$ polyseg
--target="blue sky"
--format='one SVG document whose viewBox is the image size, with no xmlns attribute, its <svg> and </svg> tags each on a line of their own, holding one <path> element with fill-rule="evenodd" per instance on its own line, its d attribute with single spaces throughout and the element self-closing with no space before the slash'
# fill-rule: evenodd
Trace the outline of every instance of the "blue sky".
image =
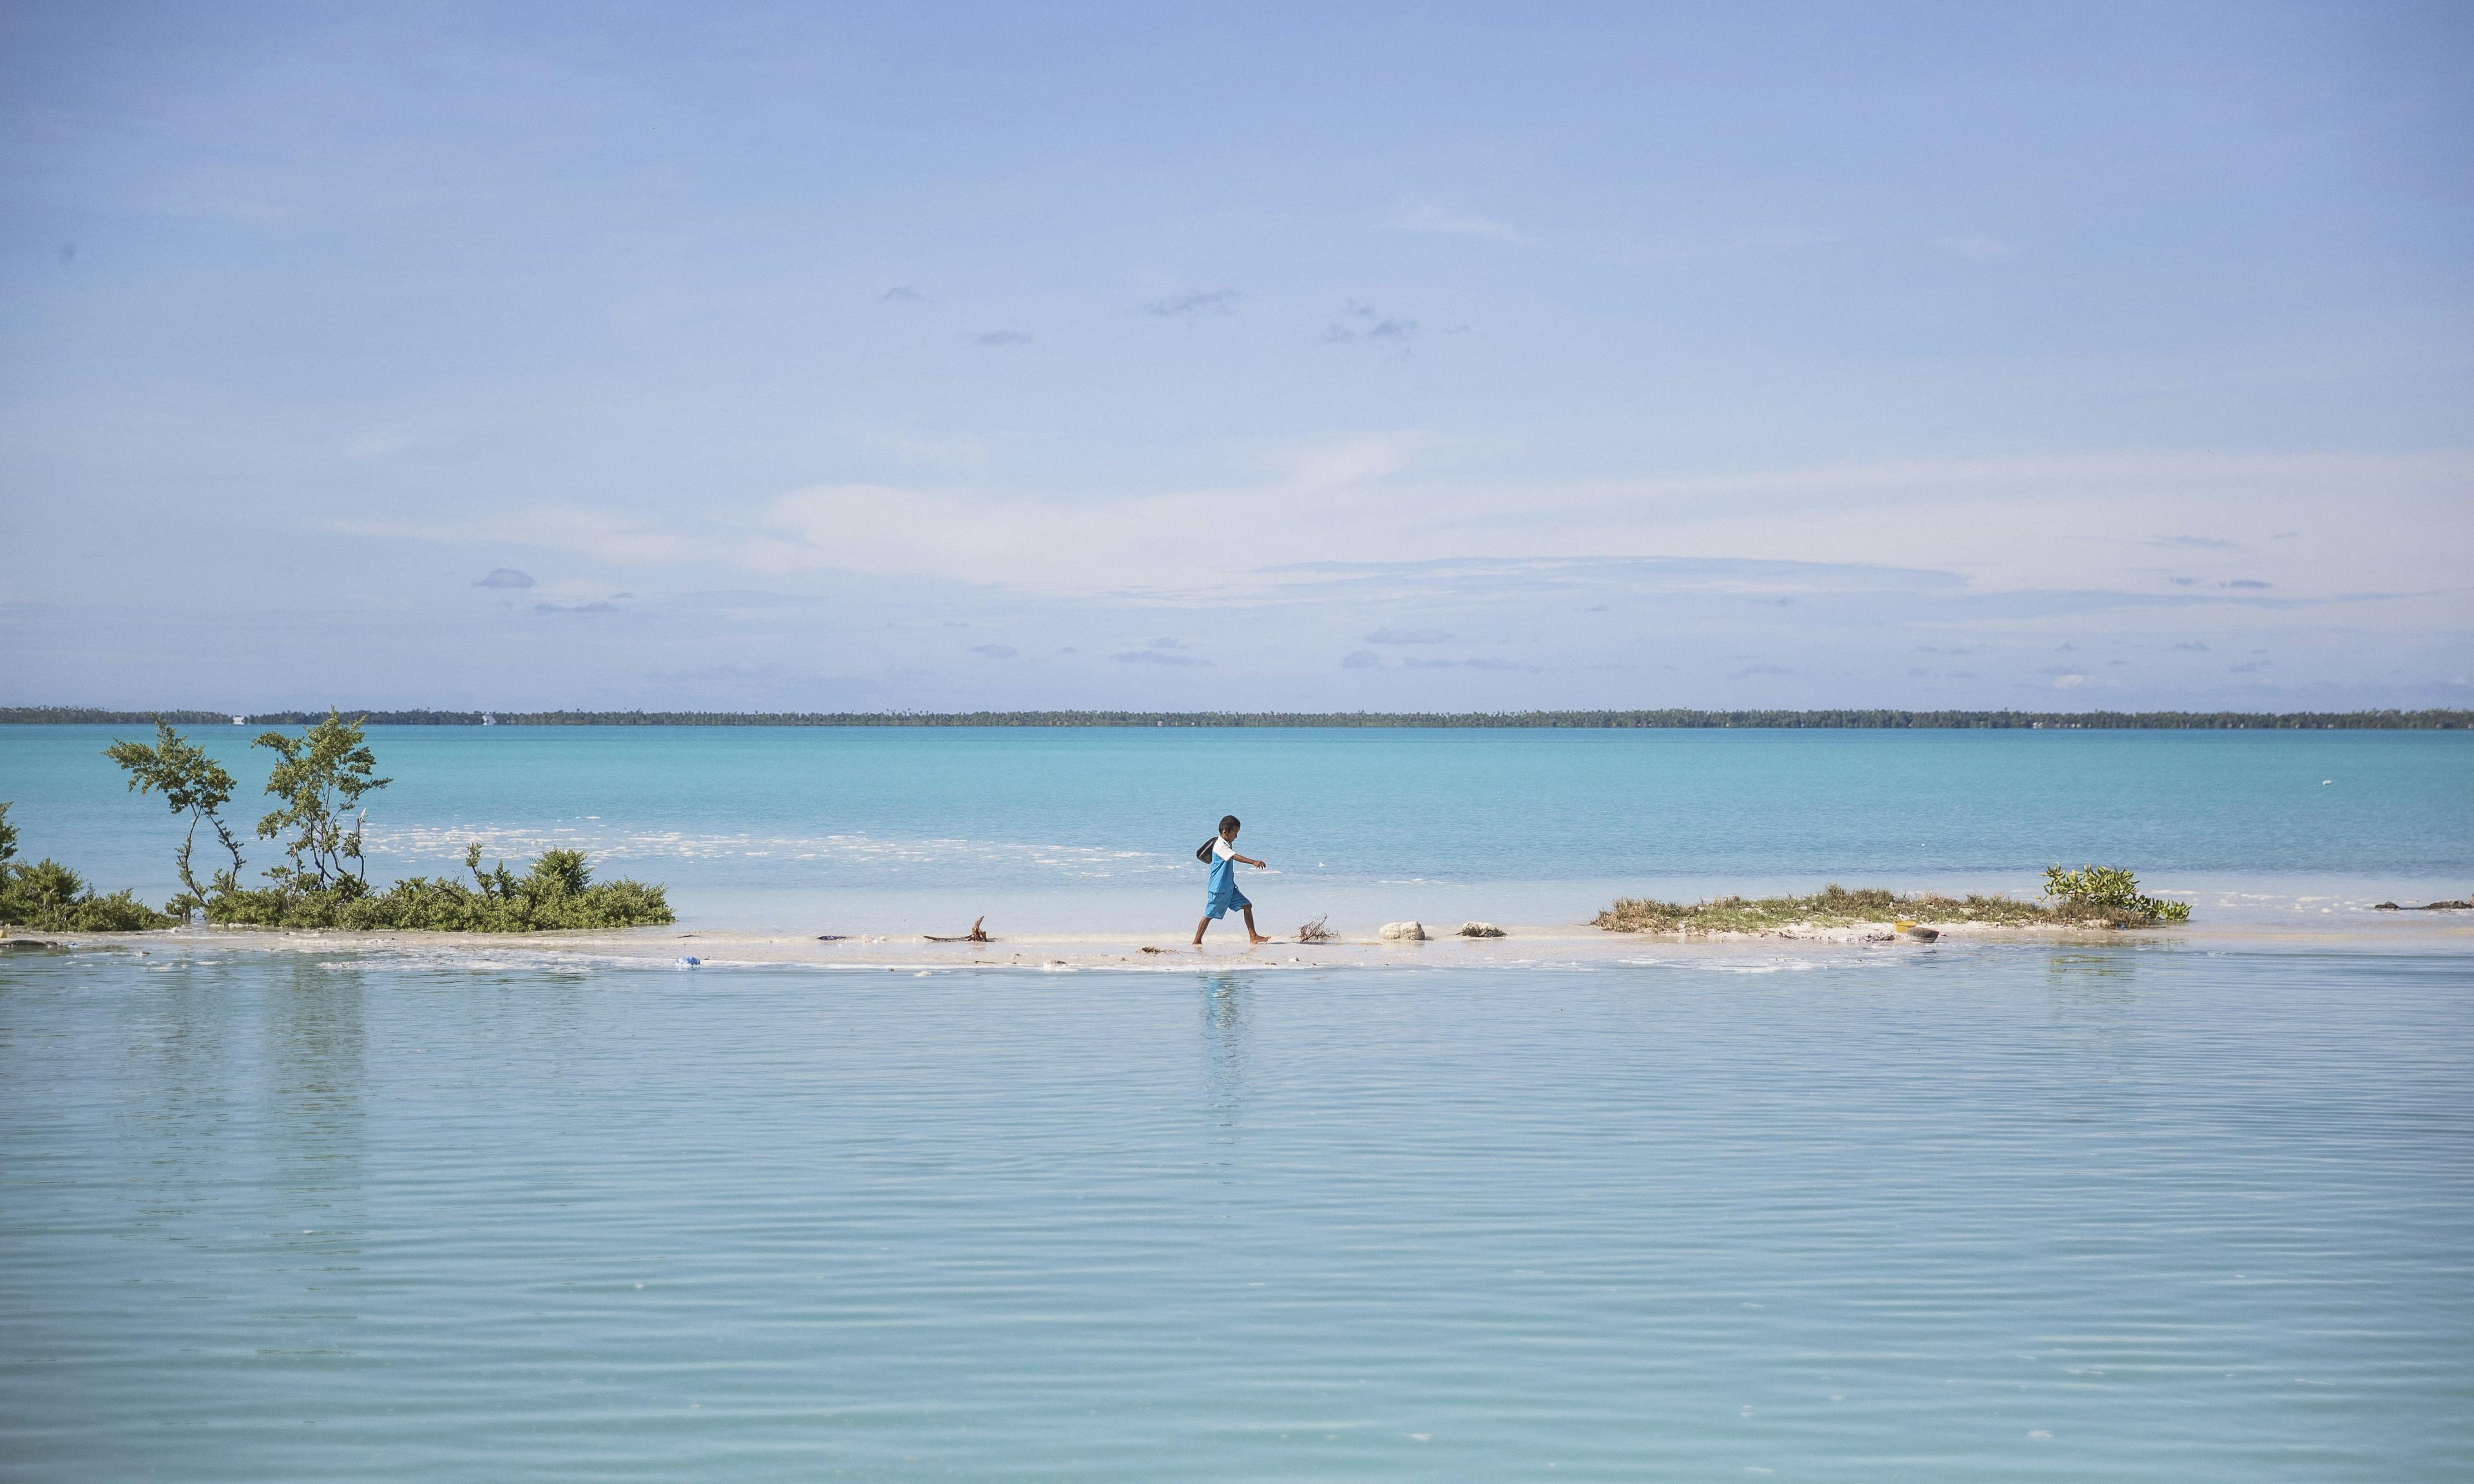
<svg viewBox="0 0 2474 1484">
<path fill-rule="evenodd" d="M 2455 6 L 1188 8 L 81 6 L 0 10 L 0 702 L 152 706 L 1511 707 L 1534 706 L 2318 706 L 2474 705 L 2474 10 Z"/>
</svg>

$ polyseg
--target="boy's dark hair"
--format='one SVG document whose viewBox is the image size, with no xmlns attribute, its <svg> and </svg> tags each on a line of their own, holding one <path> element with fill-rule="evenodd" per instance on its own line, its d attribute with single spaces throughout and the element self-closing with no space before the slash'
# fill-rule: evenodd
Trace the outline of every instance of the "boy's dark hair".
<svg viewBox="0 0 2474 1484">
<path fill-rule="evenodd" d="M 1220 824 L 1220 831 L 1201 844 L 1195 852 L 1198 861 L 1208 864 L 1212 860 L 1214 844 L 1231 828 L 1241 827 L 1241 822 L 1234 814 L 1224 816 Z"/>
</svg>

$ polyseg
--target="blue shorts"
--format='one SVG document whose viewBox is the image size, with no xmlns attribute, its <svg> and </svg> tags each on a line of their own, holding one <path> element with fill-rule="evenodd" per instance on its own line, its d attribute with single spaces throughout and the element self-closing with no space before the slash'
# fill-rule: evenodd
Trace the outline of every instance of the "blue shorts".
<svg viewBox="0 0 2474 1484">
<path fill-rule="evenodd" d="M 1207 919 L 1219 920 L 1230 909 L 1249 909 L 1252 904 L 1237 887 L 1232 863 L 1223 862 L 1215 865 L 1208 887 L 1204 914 Z"/>
</svg>

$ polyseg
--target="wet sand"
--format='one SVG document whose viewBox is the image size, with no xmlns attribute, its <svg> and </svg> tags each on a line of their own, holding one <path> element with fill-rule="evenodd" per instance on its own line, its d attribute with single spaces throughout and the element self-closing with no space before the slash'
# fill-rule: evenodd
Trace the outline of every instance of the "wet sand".
<svg viewBox="0 0 2474 1484">
<path fill-rule="evenodd" d="M 1249 946 L 1240 930 L 1216 932 L 1197 948 L 1184 934 L 996 933 L 990 943 L 931 942 L 917 936 L 855 934 L 829 942 L 811 934 L 706 931 L 688 926 L 525 934 L 185 928 L 125 935 L 15 934 L 63 949 L 171 956 L 233 953 L 299 954 L 434 964 L 439 967 L 698 968 L 797 966 L 828 969 L 933 971 L 955 969 L 1163 970 L 1345 968 L 1441 969 L 1581 967 L 1687 955 L 1916 953 L 1994 947 L 2170 947 L 2206 951 L 2346 950 L 2474 953 L 2474 913 L 2347 913 L 2126 930 L 1952 925 L 1927 943 L 1881 923 L 1792 928 L 1758 934 L 1627 934 L 1575 924 L 1504 924 L 1503 938 L 1462 939 L 1448 926 L 1429 925 L 1427 942 L 1384 941 L 1363 933 L 1309 945 L 1291 937 Z"/>
</svg>

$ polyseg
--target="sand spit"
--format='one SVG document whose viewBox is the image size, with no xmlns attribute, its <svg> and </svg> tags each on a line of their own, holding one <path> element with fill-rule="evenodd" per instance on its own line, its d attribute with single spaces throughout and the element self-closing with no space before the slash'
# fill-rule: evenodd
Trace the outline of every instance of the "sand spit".
<svg viewBox="0 0 2474 1484">
<path fill-rule="evenodd" d="M 1891 922 L 1783 928 L 1757 933 L 1613 933 L 1584 925 L 1505 925 L 1502 937 L 1432 936 L 1421 941 L 1357 936 L 1303 944 L 1291 935 L 1252 948 L 1232 937 L 1194 947 L 1176 930 L 1155 935 L 1005 933 L 992 943 L 931 942 L 914 935 L 708 932 L 689 926 L 524 934 L 185 928 L 113 935 L 14 934 L 9 946 L 15 951 L 117 951 L 173 960 L 235 953 L 304 954 L 330 961 L 447 969 L 672 969 L 703 970 L 769 966 L 855 970 L 1014 969 L 1162 971 L 1340 968 L 1458 969 L 1612 965 L 1647 959 L 1785 952 L 1823 955 L 1918 954 L 2001 947 L 2168 946 L 2219 950 L 2309 947 L 2474 952 L 2474 922 L 2454 916 L 2349 913 L 2341 918 L 2122 930 L 1942 923 L 1930 942 Z"/>
</svg>

